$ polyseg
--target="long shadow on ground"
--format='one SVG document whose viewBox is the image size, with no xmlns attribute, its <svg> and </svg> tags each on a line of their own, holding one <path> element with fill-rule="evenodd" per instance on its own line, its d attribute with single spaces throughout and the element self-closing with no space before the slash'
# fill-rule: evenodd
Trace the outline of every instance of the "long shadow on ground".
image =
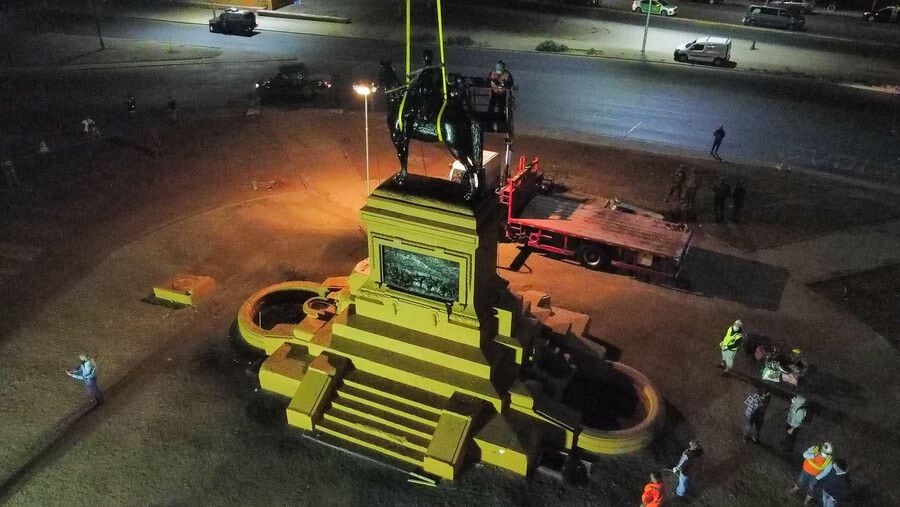
<svg viewBox="0 0 900 507">
<path fill-rule="evenodd" d="M 705 296 L 725 299 L 740 303 L 750 307 L 774 311 L 779 308 L 781 298 L 788 276 L 788 271 L 783 268 L 698 248 L 692 248 L 681 270 L 681 275 L 690 290 Z"/>
</svg>

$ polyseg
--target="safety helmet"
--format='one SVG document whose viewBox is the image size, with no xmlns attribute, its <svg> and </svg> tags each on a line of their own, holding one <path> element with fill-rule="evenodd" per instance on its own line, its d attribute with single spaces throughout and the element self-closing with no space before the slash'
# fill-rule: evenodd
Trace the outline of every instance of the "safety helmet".
<svg viewBox="0 0 900 507">
<path fill-rule="evenodd" d="M 698 448 L 699 446 L 699 442 L 696 440 L 691 440 L 689 443 L 689 448 L 694 449 Z"/>
<path fill-rule="evenodd" d="M 833 451 L 833 447 L 831 443 L 829 442 L 824 442 L 821 448 L 821 453 L 825 455 L 831 455 Z"/>
<path fill-rule="evenodd" d="M 506 70 L 506 66 L 504 61 L 502 60 L 498 60 L 495 66 L 495 71 L 499 73 L 503 72 Z"/>
<path fill-rule="evenodd" d="M 791 401 L 793 405 L 794 404 L 799 406 L 805 404 L 806 400 L 806 399 L 803 395 L 797 394 L 799 395 L 795 395 Z"/>
<path fill-rule="evenodd" d="M 89 359 L 87 354 L 83 353 L 82 353 L 80 354 L 79 355 L 79 360 L 85 362 L 83 361 L 87 361 Z"/>
<path fill-rule="evenodd" d="M 736 319 L 734 323 L 734 327 L 738 329 L 742 329 L 742 325 L 743 325 L 742 321 L 740 319 Z"/>
</svg>

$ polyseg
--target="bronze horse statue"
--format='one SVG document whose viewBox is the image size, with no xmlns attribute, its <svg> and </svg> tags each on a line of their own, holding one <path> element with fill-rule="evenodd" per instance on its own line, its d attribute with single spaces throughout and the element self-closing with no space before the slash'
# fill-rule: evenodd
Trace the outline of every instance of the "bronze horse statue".
<svg viewBox="0 0 900 507">
<path fill-rule="evenodd" d="M 400 81 L 390 61 L 380 61 L 379 86 L 384 89 L 387 111 L 387 124 L 398 155 L 401 170 L 394 178 L 400 185 L 406 181 L 409 143 L 411 139 L 432 143 L 443 141 L 454 158 L 464 165 L 469 186 L 465 199 L 472 199 L 484 186 L 483 155 L 483 134 L 481 126 L 468 115 L 455 82 L 451 85 L 448 81 L 447 101 L 445 106 L 442 89 L 441 67 L 431 66 L 431 53 L 425 50 L 425 68 L 415 72 L 412 80 L 407 86 Z"/>
</svg>

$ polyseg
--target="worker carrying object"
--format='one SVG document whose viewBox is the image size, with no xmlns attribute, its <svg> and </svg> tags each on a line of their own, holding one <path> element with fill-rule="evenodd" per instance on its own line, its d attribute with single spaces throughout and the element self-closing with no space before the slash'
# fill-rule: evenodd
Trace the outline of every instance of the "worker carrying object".
<svg viewBox="0 0 900 507">
<path fill-rule="evenodd" d="M 663 495 L 663 486 L 657 473 L 651 471 L 650 480 L 645 486 L 641 498 L 641 507 L 659 507 L 662 505 Z"/>
<path fill-rule="evenodd" d="M 728 328 L 724 337 L 720 344 L 722 359 L 721 365 L 724 369 L 723 375 L 727 374 L 733 367 L 735 355 L 744 336 L 743 333 L 742 321 L 738 319 Z"/>
<path fill-rule="evenodd" d="M 507 111 L 509 91 L 513 85 L 513 77 L 506 67 L 505 62 L 499 60 L 496 64 L 494 69 L 490 74 L 491 95 L 489 100 L 488 111 L 490 116 L 501 115 L 504 119 Z"/>
<path fill-rule="evenodd" d="M 817 482 L 827 476 L 831 470 L 833 465 L 833 445 L 829 442 L 825 442 L 820 446 L 812 446 L 803 453 L 804 460 L 801 473 L 796 484 L 790 491 L 793 493 L 806 489 L 805 505 L 813 501 L 813 493 Z"/>
</svg>

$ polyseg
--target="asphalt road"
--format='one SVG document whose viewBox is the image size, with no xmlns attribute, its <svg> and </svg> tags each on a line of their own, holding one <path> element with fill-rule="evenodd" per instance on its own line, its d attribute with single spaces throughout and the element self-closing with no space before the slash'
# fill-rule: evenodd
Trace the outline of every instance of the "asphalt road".
<svg viewBox="0 0 900 507">
<path fill-rule="evenodd" d="M 517 84 L 517 127 L 519 132 L 592 140 L 599 136 L 615 143 L 637 144 L 658 151 L 706 154 L 714 129 L 723 124 L 727 133 L 720 155 L 727 160 L 806 168 L 874 181 L 897 181 L 895 167 L 900 166 L 900 98 L 892 95 L 782 77 L 770 77 L 699 66 L 644 64 L 637 62 L 449 47 L 448 60 L 451 71 L 476 75 L 485 73 L 500 56 L 514 72 Z M 122 108 L 122 96 L 134 92 L 140 106 L 162 103 L 167 94 L 176 97 L 183 110 L 204 114 L 229 114 L 240 109 L 251 95 L 253 81 L 275 71 L 277 61 L 242 61 L 236 50 L 254 50 L 275 59 L 297 57 L 335 75 L 338 89 L 346 91 L 353 80 L 375 74 L 378 60 L 389 56 L 400 62 L 401 46 L 385 42 L 266 32 L 249 37 L 209 34 L 203 26 L 121 18 L 106 24 L 107 36 L 221 47 L 234 55 L 234 63 L 179 65 L 31 74 L 6 81 L 3 94 L 17 98 L 5 101 L 13 118 L 35 118 L 52 110 L 68 115 L 110 113 Z M 92 26 L 74 20 L 66 26 L 56 26 L 58 32 L 91 34 Z M 326 105 L 353 108 L 361 105 L 347 94 Z"/>
</svg>

